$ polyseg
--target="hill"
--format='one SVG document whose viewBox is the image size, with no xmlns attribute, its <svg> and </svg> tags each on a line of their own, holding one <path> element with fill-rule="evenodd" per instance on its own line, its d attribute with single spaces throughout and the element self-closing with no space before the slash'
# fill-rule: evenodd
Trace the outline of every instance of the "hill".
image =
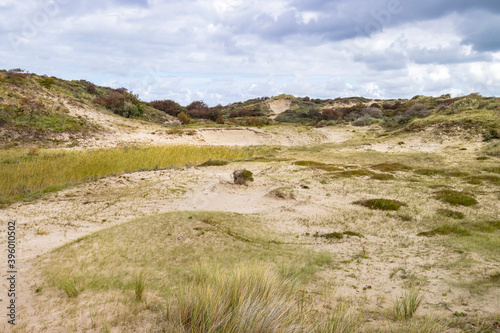
<svg viewBox="0 0 500 333">
<path fill-rule="evenodd" d="M 475 94 L 453 98 L 449 95 L 430 97 L 418 95 L 410 99 L 389 99 L 385 100 L 356 97 L 329 99 L 316 99 L 286 95 L 258 98 L 222 106 L 209 107 L 202 101 L 195 101 L 185 107 L 172 100 L 161 100 L 145 102 L 125 88 L 114 89 L 99 86 L 84 80 L 68 81 L 57 78 L 26 73 L 19 69 L 0 72 L 0 147 L 9 147 L 30 145 L 67 147 L 79 145 L 79 141 L 99 138 L 108 135 L 120 136 L 124 129 L 127 133 L 143 131 L 134 135 L 139 138 L 166 129 L 162 125 L 177 126 L 182 125 L 192 128 L 209 127 L 266 126 L 280 124 L 301 124 L 318 128 L 337 125 L 350 125 L 359 127 L 380 126 L 389 135 L 405 132 L 419 132 L 429 128 L 450 134 L 468 133 L 481 136 L 487 141 L 500 137 L 500 98 L 486 97 Z M 149 136 L 144 142 L 156 141 Z"/>
</svg>

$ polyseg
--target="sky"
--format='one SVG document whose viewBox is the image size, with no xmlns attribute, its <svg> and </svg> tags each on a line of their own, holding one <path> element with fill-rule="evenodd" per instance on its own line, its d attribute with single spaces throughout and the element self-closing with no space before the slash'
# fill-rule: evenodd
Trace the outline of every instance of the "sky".
<svg viewBox="0 0 500 333">
<path fill-rule="evenodd" d="M 172 0 L 168 1 L 152 0 L 0 0 L 0 69 L 22 68 L 32 73 L 49 75 L 71 80 L 85 79 L 99 85 L 127 88 L 145 101 L 171 99 L 185 105 L 200 99 L 209 105 L 228 104 L 253 98 L 289 94 L 302 97 L 329 98 L 360 96 L 371 98 L 410 98 L 416 95 L 438 96 L 445 94 L 459 96 L 477 92 L 484 96 L 500 96 L 500 0 L 278 0 Z"/>
</svg>

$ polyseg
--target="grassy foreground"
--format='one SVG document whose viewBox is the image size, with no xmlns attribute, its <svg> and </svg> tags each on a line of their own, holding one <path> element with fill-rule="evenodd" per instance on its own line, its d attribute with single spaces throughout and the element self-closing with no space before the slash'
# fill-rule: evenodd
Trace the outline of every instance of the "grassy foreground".
<svg viewBox="0 0 500 333">
<path fill-rule="evenodd" d="M 226 161 L 244 159 L 251 157 L 258 152 L 254 148 L 237 148 L 217 146 L 192 146 L 178 145 L 176 146 L 119 148 L 98 150 L 82 151 L 43 150 L 17 151 L 6 150 L 0 153 L 0 204 L 6 204 L 21 200 L 29 200 L 38 198 L 44 193 L 56 191 L 68 186 L 113 175 L 132 172 L 177 167 L 202 163 L 210 159 Z"/>
<path fill-rule="evenodd" d="M 117 330 L 126 332 L 140 330 L 155 332 L 355 332 L 360 324 L 360 315 L 343 307 L 332 307 L 332 314 L 314 312 L 309 297 L 304 289 L 319 270 L 330 265 L 332 260 L 328 254 L 316 252 L 280 242 L 280 237 L 266 230 L 259 218 L 239 214 L 215 212 L 178 212 L 144 218 L 101 231 L 75 241 L 56 250 L 40 266 L 44 283 L 37 288 L 40 295 L 59 300 L 56 307 L 65 314 L 54 319 L 66 318 L 63 323 L 47 322 L 47 327 L 64 327 L 104 331 Z M 39 312 L 55 310 L 43 308 Z"/>
</svg>

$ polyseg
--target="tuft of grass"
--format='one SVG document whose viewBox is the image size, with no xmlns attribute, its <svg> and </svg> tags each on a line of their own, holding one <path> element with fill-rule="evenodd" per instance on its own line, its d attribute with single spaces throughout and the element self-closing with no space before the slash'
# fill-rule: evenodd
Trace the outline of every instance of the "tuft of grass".
<svg viewBox="0 0 500 333">
<path fill-rule="evenodd" d="M 438 208 L 437 213 L 443 216 L 448 217 L 455 219 L 464 219 L 465 215 L 463 213 L 456 211 L 448 209 L 439 209 Z"/>
<path fill-rule="evenodd" d="M 396 211 L 400 209 L 400 207 L 407 206 L 407 204 L 396 200 L 384 199 L 371 199 L 367 200 L 362 200 L 354 202 L 352 203 L 355 204 L 360 205 L 371 209 L 380 210 L 385 210 Z"/>
<path fill-rule="evenodd" d="M 444 190 L 436 192 L 436 199 L 449 204 L 453 205 L 472 206 L 478 204 L 478 201 L 470 193 L 457 191 L 453 190 Z"/>
<path fill-rule="evenodd" d="M 305 314 L 301 313 L 298 306 L 292 281 L 285 279 L 265 265 L 242 266 L 242 265 L 227 272 L 219 270 L 206 269 L 202 272 L 197 272 L 191 285 L 187 288 L 185 293 L 178 294 L 176 299 L 169 304 L 166 320 L 167 331 L 172 332 L 299 332 L 312 331 L 313 327 L 307 322 Z"/>
<path fill-rule="evenodd" d="M 135 297 L 136 301 L 140 301 L 143 299 L 143 295 L 145 288 L 146 283 L 144 275 L 142 271 L 136 275 L 134 279 L 134 285 Z"/>
<path fill-rule="evenodd" d="M 378 164 L 370 166 L 370 168 L 376 170 L 384 172 L 406 171 L 413 169 L 412 168 L 403 164 L 397 163 L 380 163 L 382 164 Z"/>
<path fill-rule="evenodd" d="M 228 161 L 216 160 L 211 160 L 211 159 L 199 165 L 200 167 L 209 166 L 221 166 L 228 165 L 229 163 Z"/>
<path fill-rule="evenodd" d="M 60 289 L 61 289 L 65 292 L 69 299 L 70 298 L 76 298 L 79 294 L 79 292 L 76 287 L 72 280 L 69 277 L 65 276 L 59 276 L 56 280 L 56 282 Z"/>
<path fill-rule="evenodd" d="M 407 320 L 413 317 L 420 305 L 423 300 L 423 295 L 418 289 L 411 288 L 404 292 L 401 297 L 397 298 L 394 306 L 395 314 L 395 320 Z"/>
<path fill-rule="evenodd" d="M 363 317 L 361 314 L 348 310 L 344 304 L 340 304 L 334 309 L 330 315 L 328 322 L 322 327 L 317 330 L 318 332 L 339 333 L 353 333 L 360 332 L 361 326 L 363 322 Z"/>
</svg>

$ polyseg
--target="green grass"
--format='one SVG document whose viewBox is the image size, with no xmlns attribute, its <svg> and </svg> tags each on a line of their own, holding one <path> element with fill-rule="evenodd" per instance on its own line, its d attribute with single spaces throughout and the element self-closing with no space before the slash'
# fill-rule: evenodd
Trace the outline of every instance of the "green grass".
<svg viewBox="0 0 500 333">
<path fill-rule="evenodd" d="M 412 168 L 403 164 L 397 163 L 380 163 L 382 164 L 378 164 L 370 166 L 370 168 L 376 170 L 384 172 L 406 171 L 413 169 Z"/>
<path fill-rule="evenodd" d="M 55 250 L 39 263 L 46 287 L 43 292 L 69 289 L 57 282 L 59 276 L 69 276 L 77 293 L 68 297 L 91 299 L 97 298 L 109 312 L 120 310 L 114 326 L 116 330 L 131 331 L 140 327 L 146 318 L 156 327 L 163 327 L 169 332 L 206 332 L 210 326 L 216 331 L 233 332 L 355 332 L 360 322 L 357 317 L 345 314 L 345 320 L 352 321 L 335 324 L 354 328 L 343 331 L 333 330 L 331 318 L 342 315 L 332 311 L 329 318 L 310 309 L 308 303 L 304 303 L 298 289 L 308 289 L 308 283 L 324 265 L 330 265 L 332 259 L 329 254 L 315 252 L 293 244 L 285 244 L 256 217 L 232 213 L 212 212 L 177 212 L 139 219 L 104 230 L 79 239 Z M 55 306 L 67 316 L 85 314 L 76 302 L 65 306 L 60 298 Z M 314 278 L 314 283 L 322 281 Z M 95 323 L 99 327 L 104 323 Z"/>
<path fill-rule="evenodd" d="M 138 171 L 161 169 L 172 167 L 180 167 L 188 165 L 196 165 L 211 159 L 230 161 L 243 159 L 251 157 L 258 151 L 254 149 L 207 146 L 181 146 L 145 147 L 137 147 L 82 151 L 42 151 L 37 154 L 29 155 L 29 152 L 5 151 L 0 154 L 0 203 L 10 203 L 21 200 L 28 200 L 39 197 L 45 193 L 55 191 L 67 186 L 94 180 L 113 175 Z"/>
<path fill-rule="evenodd" d="M 406 320 L 412 318 L 415 313 L 423 300 L 423 296 L 419 290 L 412 288 L 404 292 L 402 296 L 396 299 L 395 306 L 395 319 Z"/>
<path fill-rule="evenodd" d="M 465 215 L 463 213 L 456 211 L 448 209 L 438 209 L 437 212 L 438 214 L 443 216 L 448 217 L 455 219 L 464 219 Z"/>
<path fill-rule="evenodd" d="M 354 202 L 352 203 L 355 204 L 360 205 L 371 209 L 380 210 L 395 211 L 399 210 L 402 206 L 407 206 L 407 204 L 396 200 L 384 199 L 370 199 L 368 200 L 362 200 Z"/>
<path fill-rule="evenodd" d="M 436 193 L 436 199 L 441 201 L 452 205 L 471 206 L 477 205 L 478 202 L 471 193 L 463 192 L 452 190 L 443 190 Z"/>
<path fill-rule="evenodd" d="M 449 224 L 445 224 L 426 232 L 422 232 L 417 235 L 422 236 L 426 236 L 447 235 L 451 234 L 461 236 L 470 236 L 473 231 L 485 233 L 492 233 L 500 229 L 500 220 L 493 220 L 491 221 L 472 222 L 468 222 Z"/>
</svg>

